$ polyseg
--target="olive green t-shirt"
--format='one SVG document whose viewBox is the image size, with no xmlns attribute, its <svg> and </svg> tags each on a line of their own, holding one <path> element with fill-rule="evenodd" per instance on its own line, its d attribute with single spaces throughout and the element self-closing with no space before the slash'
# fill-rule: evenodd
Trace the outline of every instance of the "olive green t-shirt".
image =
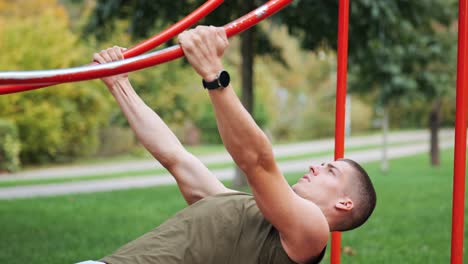
<svg viewBox="0 0 468 264">
<path fill-rule="evenodd" d="M 253 197 L 249 194 L 232 192 L 234 193 L 224 193 L 205 198 L 184 209 L 155 229 L 122 247 L 112 254 L 100 260 L 109 264 L 177 264 L 181 263 L 192 264 L 258 264 L 262 263 L 275 264 L 284 264 L 295 263 L 288 257 L 281 244 L 278 232 L 263 216 L 259 210 Z M 315 263 L 319 261 L 311 261 Z"/>
</svg>

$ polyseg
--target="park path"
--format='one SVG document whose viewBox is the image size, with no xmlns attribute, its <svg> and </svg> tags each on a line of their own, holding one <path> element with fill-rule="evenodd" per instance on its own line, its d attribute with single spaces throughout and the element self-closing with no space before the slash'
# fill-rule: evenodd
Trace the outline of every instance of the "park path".
<svg viewBox="0 0 468 264">
<path fill-rule="evenodd" d="M 44 196 L 53 196 L 67 194 L 97 192 L 135 188 L 141 188 L 160 185 L 176 184 L 173 178 L 167 173 L 155 175 L 137 176 L 130 176 L 132 171 L 159 168 L 161 165 L 153 160 L 144 160 L 131 162 L 85 166 L 74 166 L 27 171 L 2 177 L 1 180 L 22 179 L 38 179 L 72 177 L 80 177 L 102 173 L 129 172 L 129 177 L 49 184 L 34 185 L 0 188 L 0 199 L 11 199 Z M 330 151 L 330 155 L 326 155 L 318 157 L 279 162 L 280 169 L 285 173 L 302 173 L 306 171 L 308 165 L 314 164 L 333 159 L 332 152 L 334 144 L 332 139 L 321 140 L 274 146 L 274 152 L 277 157 L 296 155 L 303 153 L 321 153 Z M 389 135 L 389 144 L 400 144 L 395 146 L 390 145 L 388 155 L 389 159 L 414 155 L 420 153 L 428 152 L 429 135 L 427 131 L 417 130 L 419 131 L 396 132 Z M 351 137 L 346 142 L 347 148 L 366 146 L 374 146 L 360 150 L 348 151 L 345 156 L 362 163 L 380 160 L 381 152 L 379 144 L 382 140 L 380 135 Z M 207 165 L 219 163 L 232 162 L 230 156 L 226 153 L 200 156 L 201 161 Z M 440 136 L 442 149 L 453 147 L 453 130 L 442 130 Z M 211 170 L 221 180 L 232 179 L 234 172 L 233 168 Z"/>
</svg>

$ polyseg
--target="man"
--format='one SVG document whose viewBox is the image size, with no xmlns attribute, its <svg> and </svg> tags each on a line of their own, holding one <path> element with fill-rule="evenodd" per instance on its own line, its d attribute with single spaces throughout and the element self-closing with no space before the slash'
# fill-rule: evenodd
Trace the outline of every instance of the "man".
<svg viewBox="0 0 468 264">
<path fill-rule="evenodd" d="M 292 188 L 286 182 L 274 159 L 271 143 L 242 105 L 229 83 L 229 75 L 224 71 L 221 58 L 229 43 L 223 28 L 200 26 L 179 35 L 179 41 L 189 62 L 201 77 L 212 101 L 220 134 L 226 148 L 246 176 L 254 196 L 228 189 L 196 158 L 186 151 L 175 136 L 159 117 L 135 93 L 126 74 L 102 79 L 117 101 L 141 143 L 175 178 L 182 194 L 189 206 L 152 231 L 124 246 L 111 255 L 103 258 L 102 262 L 111 264 L 120 263 L 318 263 L 322 257 L 331 231 L 344 231 L 358 227 L 366 221 L 375 207 L 376 195 L 371 182 L 365 171 L 356 163 L 350 160 L 342 160 L 311 166 Z M 94 60 L 103 63 L 123 59 L 121 48 L 115 47 L 94 54 Z"/>
</svg>

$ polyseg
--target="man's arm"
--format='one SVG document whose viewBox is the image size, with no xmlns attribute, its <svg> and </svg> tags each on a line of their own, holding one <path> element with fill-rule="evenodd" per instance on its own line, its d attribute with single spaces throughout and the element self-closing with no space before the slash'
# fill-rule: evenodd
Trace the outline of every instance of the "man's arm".
<svg viewBox="0 0 468 264">
<path fill-rule="evenodd" d="M 326 244 L 329 232 L 329 228 L 325 217 L 317 205 L 296 195 L 287 183 L 275 162 L 271 144 L 265 135 L 242 105 L 231 86 L 223 89 L 210 90 L 209 95 L 214 108 L 220 134 L 227 149 L 238 166 L 245 172 L 258 206 L 262 213 L 280 232 L 283 246 L 290 257 L 294 260 L 300 262 L 306 261 L 321 252 Z M 197 27 L 197 29 L 181 34 L 179 40 L 189 61 L 202 78 L 211 82 L 222 68 L 221 58 L 228 44 L 224 29 L 209 27 Z"/>
<path fill-rule="evenodd" d="M 124 74 L 105 78 L 102 79 L 118 103 L 138 139 L 149 152 L 173 175 L 177 182 L 181 192 L 188 204 L 191 204 L 204 197 L 215 194 L 229 191 L 206 167 L 201 161 L 185 150 L 185 149 L 177 138 L 158 115 L 144 103 L 142 99 L 137 95 L 128 79 L 128 75 Z M 94 60 L 100 63 L 104 63 L 117 60 L 123 59 L 122 50 L 118 47 L 114 47 L 94 54 Z"/>
</svg>

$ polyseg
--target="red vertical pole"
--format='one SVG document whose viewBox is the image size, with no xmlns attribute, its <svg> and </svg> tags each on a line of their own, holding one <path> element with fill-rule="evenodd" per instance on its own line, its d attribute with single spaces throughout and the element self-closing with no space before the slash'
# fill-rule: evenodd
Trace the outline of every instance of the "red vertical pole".
<svg viewBox="0 0 468 264">
<path fill-rule="evenodd" d="M 458 49 L 457 80 L 456 111 L 455 134 L 454 169 L 453 192 L 452 221 L 451 259 L 451 264 L 463 264 L 463 258 L 464 219 L 464 209 L 466 166 L 466 139 L 467 117 L 467 109 L 468 69 L 467 65 L 468 59 L 468 20 L 467 16 L 468 10 L 468 0 L 460 0 L 459 5 Z"/>
<path fill-rule="evenodd" d="M 345 123 L 346 96 L 347 76 L 348 41 L 348 31 L 349 9 L 349 0 L 340 0 L 339 3 L 338 26 L 338 47 L 337 70 L 337 84 L 336 101 L 335 124 L 335 153 L 334 155 L 335 159 L 343 158 L 344 154 Z M 330 260 L 332 264 L 340 264 L 341 238 L 341 233 L 337 232 L 332 232 L 331 252 L 331 256 Z"/>
</svg>

